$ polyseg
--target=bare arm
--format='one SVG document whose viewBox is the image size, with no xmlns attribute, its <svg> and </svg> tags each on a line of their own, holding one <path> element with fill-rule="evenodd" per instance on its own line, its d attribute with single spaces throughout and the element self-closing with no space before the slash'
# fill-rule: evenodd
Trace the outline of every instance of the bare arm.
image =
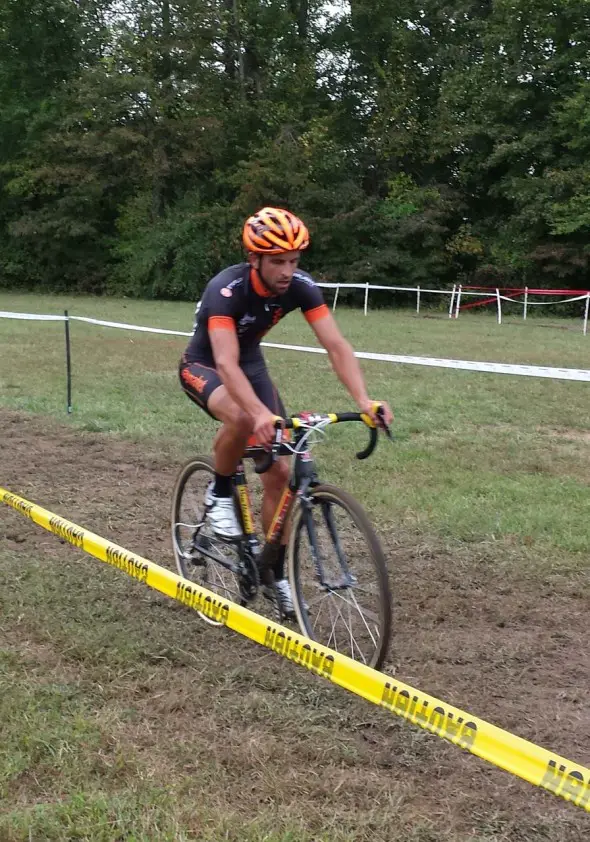
<svg viewBox="0 0 590 842">
<path fill-rule="evenodd" d="M 358 361 L 350 344 L 342 335 L 332 315 L 328 314 L 321 319 L 310 323 L 319 341 L 327 352 L 333 369 L 361 411 L 374 416 L 373 406 L 374 402 L 368 395 L 363 374 Z M 385 402 L 380 401 L 385 410 L 384 420 L 386 424 L 390 424 L 393 417 L 391 411 Z"/>
<path fill-rule="evenodd" d="M 259 399 L 255 393 L 250 382 L 239 365 L 239 347 L 237 335 L 234 330 L 222 328 L 216 328 L 209 331 L 210 339 L 216 368 L 224 386 L 230 396 L 240 408 L 252 419 L 253 429 L 261 443 L 271 442 L 274 435 L 274 415 Z"/>
<path fill-rule="evenodd" d="M 332 315 L 328 314 L 324 318 L 312 323 L 312 327 L 318 339 L 327 352 L 333 369 L 359 408 L 364 411 L 370 401 L 366 389 L 364 378 L 358 361 L 349 342 L 343 337 Z"/>
</svg>

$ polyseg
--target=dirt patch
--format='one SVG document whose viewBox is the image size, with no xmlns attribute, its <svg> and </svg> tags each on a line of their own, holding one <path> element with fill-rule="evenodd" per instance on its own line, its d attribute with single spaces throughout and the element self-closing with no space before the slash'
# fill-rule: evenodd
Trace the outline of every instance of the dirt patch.
<svg viewBox="0 0 590 842">
<path fill-rule="evenodd" d="M 573 429 L 557 429 L 537 428 L 539 432 L 540 432 L 551 437 L 563 439 L 569 441 L 589 443 L 590 445 L 590 431 L 577 430 Z"/>
<path fill-rule="evenodd" d="M 114 610 L 129 611 L 129 620 L 157 628 L 170 640 L 170 655 L 154 657 L 148 680 L 108 667 L 114 675 L 93 679 L 101 687 L 101 716 L 109 718 L 113 739 L 132 744 L 139 763 L 148 761 L 153 775 L 172 779 L 189 761 L 171 748 L 176 736 L 200 731 L 203 740 L 191 747 L 192 762 L 209 762 L 224 771 L 216 797 L 220 811 L 237 809 L 230 793 L 240 791 L 244 815 L 254 814 L 269 799 L 313 833 L 345 821 L 358 838 L 387 838 L 370 816 L 378 803 L 400 812 L 399 833 L 421 819 L 434 829 L 427 840 L 580 840 L 584 813 L 320 681 L 242 640 L 206 627 L 181 606 L 129 584 L 112 570 L 101 567 L 95 582 L 113 582 Z M 436 547 L 406 541 L 385 525 L 383 532 L 395 593 L 395 641 L 387 669 L 408 683 L 585 765 L 590 765 L 590 718 L 586 694 L 590 681 L 587 630 L 590 602 L 583 576 L 519 575 L 486 563 L 483 553 L 467 561 Z M 167 567 L 173 567 L 169 541 L 169 503 L 179 464 L 152 447 L 94 433 L 85 433 L 48 420 L 0 410 L 2 432 L 0 485 Z M 63 559 L 64 569 L 76 566 L 77 551 L 3 506 L 0 510 L 0 553 Z M 14 627 L 6 637 L 11 650 L 62 674 L 89 681 L 89 669 L 73 640 L 71 650 Z M 120 713 L 132 704 L 138 718 L 131 726 Z M 80 588 L 90 567 L 80 565 Z"/>
</svg>

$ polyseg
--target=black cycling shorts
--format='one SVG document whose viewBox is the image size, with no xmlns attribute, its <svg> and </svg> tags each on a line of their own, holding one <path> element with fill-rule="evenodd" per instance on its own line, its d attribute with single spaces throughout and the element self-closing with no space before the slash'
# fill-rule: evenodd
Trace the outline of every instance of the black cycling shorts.
<svg viewBox="0 0 590 842">
<path fill-rule="evenodd" d="M 214 418 L 212 414 L 208 409 L 208 402 L 211 395 L 223 383 L 216 369 L 200 362 L 188 362 L 182 359 L 179 368 L 179 374 L 181 385 L 186 394 L 201 408 Z M 285 417 L 286 411 L 280 396 L 270 377 L 266 368 L 257 361 L 251 365 L 245 364 L 241 366 L 255 393 L 262 403 L 272 412 L 278 416 Z"/>
</svg>

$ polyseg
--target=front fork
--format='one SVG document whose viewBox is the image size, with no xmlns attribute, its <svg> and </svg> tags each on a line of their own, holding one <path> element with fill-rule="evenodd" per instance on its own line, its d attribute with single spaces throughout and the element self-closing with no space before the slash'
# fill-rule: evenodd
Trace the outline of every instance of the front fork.
<svg viewBox="0 0 590 842">
<path fill-rule="evenodd" d="M 345 589 L 357 583 L 356 577 L 350 572 L 346 557 L 342 549 L 334 520 L 332 509 L 329 503 L 320 502 L 322 512 L 343 576 L 339 582 L 328 582 L 320 554 L 316 529 L 313 516 L 313 510 L 314 504 L 309 493 L 310 488 L 317 484 L 317 478 L 305 480 L 300 493 L 301 500 L 312 560 L 315 572 L 321 587 L 327 590 Z"/>
</svg>

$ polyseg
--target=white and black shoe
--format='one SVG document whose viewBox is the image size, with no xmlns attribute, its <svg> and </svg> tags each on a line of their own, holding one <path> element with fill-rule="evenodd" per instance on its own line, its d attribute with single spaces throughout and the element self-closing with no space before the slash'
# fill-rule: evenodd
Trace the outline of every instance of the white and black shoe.
<svg viewBox="0 0 590 842">
<path fill-rule="evenodd" d="M 272 585 L 263 586 L 262 592 L 265 597 L 274 603 L 277 613 L 278 619 L 296 620 L 296 617 L 291 589 L 289 581 L 285 579 L 276 580 Z"/>
<path fill-rule="evenodd" d="M 207 520 L 213 532 L 216 536 L 225 540 L 235 540 L 242 537 L 242 530 L 237 518 L 235 508 L 233 497 L 217 497 L 213 492 L 213 483 L 209 483 L 205 497 L 205 504 L 207 508 Z"/>
</svg>

